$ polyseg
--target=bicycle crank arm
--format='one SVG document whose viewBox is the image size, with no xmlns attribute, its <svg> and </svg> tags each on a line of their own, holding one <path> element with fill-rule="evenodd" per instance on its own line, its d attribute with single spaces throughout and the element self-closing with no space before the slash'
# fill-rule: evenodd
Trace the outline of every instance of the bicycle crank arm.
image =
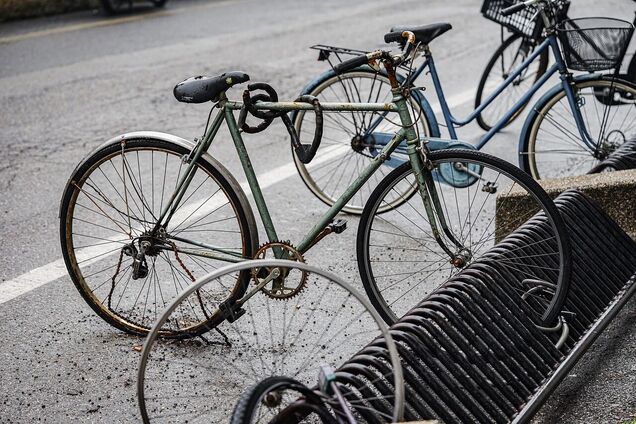
<svg viewBox="0 0 636 424">
<path fill-rule="evenodd" d="M 235 303 L 240 307 L 270 282 L 274 279 L 280 276 L 280 268 L 275 268 L 270 272 L 268 276 L 263 279 L 257 286 Z"/>
</svg>

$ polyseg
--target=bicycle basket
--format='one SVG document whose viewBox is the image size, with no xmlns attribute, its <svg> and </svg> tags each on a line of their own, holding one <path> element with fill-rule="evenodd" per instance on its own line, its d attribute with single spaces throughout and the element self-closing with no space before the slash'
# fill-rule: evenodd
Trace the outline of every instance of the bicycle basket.
<svg viewBox="0 0 636 424">
<path fill-rule="evenodd" d="M 633 24 L 627 21 L 611 18 L 603 18 L 593 17 L 568 20 L 561 22 L 557 29 L 567 67 L 573 70 L 585 71 L 590 72 L 610 69 L 619 67 L 634 30 Z"/>
<path fill-rule="evenodd" d="M 507 28 L 512 32 L 534 41 L 540 41 L 544 26 L 543 22 L 536 7 L 530 6 L 514 14 L 507 16 L 502 15 L 502 10 L 519 2 L 519 0 L 484 0 L 482 5 L 481 12 L 484 17 L 501 25 Z M 550 8 L 545 11 L 551 16 L 559 21 L 565 17 L 569 8 L 570 0 L 553 0 L 550 4 Z"/>
</svg>

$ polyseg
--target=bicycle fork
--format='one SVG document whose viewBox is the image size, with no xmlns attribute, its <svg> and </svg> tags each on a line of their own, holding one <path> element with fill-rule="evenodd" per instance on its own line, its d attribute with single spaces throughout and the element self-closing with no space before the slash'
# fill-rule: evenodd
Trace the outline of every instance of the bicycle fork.
<svg viewBox="0 0 636 424">
<path fill-rule="evenodd" d="M 428 149 L 425 144 L 419 144 L 419 140 L 415 131 L 413 125 L 406 101 L 399 88 L 395 87 L 392 91 L 394 96 L 393 101 L 398 107 L 398 112 L 405 130 L 407 145 L 407 150 L 420 194 L 426 211 L 428 221 L 437 244 L 449 255 L 451 264 L 459 267 L 465 265 L 470 259 L 470 253 L 454 236 L 450 230 L 443 213 L 441 204 L 435 188 L 432 173 L 432 165 L 427 157 Z M 458 253 L 453 252 L 444 241 L 438 225 L 438 220 L 443 233 L 454 245 Z"/>
</svg>

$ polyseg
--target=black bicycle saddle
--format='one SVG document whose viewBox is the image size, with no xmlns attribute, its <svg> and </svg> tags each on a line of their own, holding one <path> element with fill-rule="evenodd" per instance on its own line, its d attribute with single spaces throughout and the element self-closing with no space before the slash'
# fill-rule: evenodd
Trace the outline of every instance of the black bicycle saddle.
<svg viewBox="0 0 636 424">
<path fill-rule="evenodd" d="M 412 32 L 415 36 L 415 42 L 423 45 L 427 45 L 434 39 L 453 28 L 450 23 L 436 23 L 422 26 L 396 26 L 391 28 L 389 33 L 384 36 L 384 40 L 388 43 L 402 40 L 395 37 L 395 33 L 401 33 L 405 31 Z"/>
<path fill-rule="evenodd" d="M 249 81 L 249 77 L 246 73 L 239 71 L 233 71 L 224 73 L 218 76 L 197 76 L 189 78 L 177 84 L 174 88 L 173 92 L 175 97 L 179 102 L 190 103 L 201 103 L 209 101 L 218 101 L 219 95 L 234 85 Z"/>
</svg>

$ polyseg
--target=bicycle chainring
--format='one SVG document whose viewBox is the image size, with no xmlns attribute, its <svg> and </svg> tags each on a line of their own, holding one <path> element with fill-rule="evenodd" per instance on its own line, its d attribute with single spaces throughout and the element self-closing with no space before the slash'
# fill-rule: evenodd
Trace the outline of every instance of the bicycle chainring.
<svg viewBox="0 0 636 424">
<path fill-rule="evenodd" d="M 291 268 L 293 269 L 280 269 L 280 275 L 269 282 L 261 289 L 262 293 L 271 298 L 280 300 L 289 299 L 300 293 L 306 285 L 308 274 L 307 272 Z M 253 259 L 279 258 L 304 263 L 305 259 L 297 249 L 287 241 L 274 241 L 265 243 L 258 248 Z M 252 270 L 252 278 L 257 286 L 274 270 L 274 267 L 261 267 Z"/>
</svg>

